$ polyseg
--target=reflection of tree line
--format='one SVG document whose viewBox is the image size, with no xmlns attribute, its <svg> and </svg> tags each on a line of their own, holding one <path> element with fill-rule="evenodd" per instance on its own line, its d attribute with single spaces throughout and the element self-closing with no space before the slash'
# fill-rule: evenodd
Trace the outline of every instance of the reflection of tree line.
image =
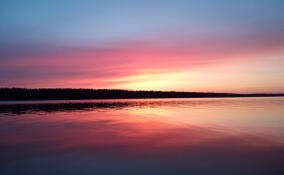
<svg viewBox="0 0 284 175">
<path fill-rule="evenodd" d="M 54 112 L 67 111 L 86 110 L 90 110 L 106 108 L 119 108 L 126 107 L 130 105 L 130 103 L 126 103 L 120 102 L 108 103 L 99 102 L 95 103 L 55 103 L 29 104 L 0 104 L 0 114 L 22 114 L 26 113 L 43 112 Z"/>
<path fill-rule="evenodd" d="M 0 104 L 0 115 L 21 114 L 29 113 L 46 112 L 53 112 L 76 111 L 84 111 L 102 109 L 120 109 L 128 107 L 136 107 L 140 108 L 151 107 L 159 107 L 167 105 L 170 106 L 175 105 L 184 105 L 186 104 L 192 106 L 198 105 L 206 103 L 206 104 L 211 103 L 212 105 L 215 101 L 196 101 L 174 100 L 157 100 L 159 101 L 154 100 L 138 101 L 118 101 L 114 102 L 110 101 L 111 102 L 87 101 L 77 101 L 67 102 L 69 101 L 63 102 L 59 101 L 55 102 L 29 103 L 23 104 L 25 103 L 19 104 Z"/>
<path fill-rule="evenodd" d="M 89 89 L 35 89 L 13 88 L 0 88 L 0 100 L 65 100 L 88 99 L 122 99 L 145 98 L 184 98 L 207 97 L 247 97 L 270 96 L 284 96 L 284 94 L 244 94 L 222 93 L 212 93 L 190 92 L 183 92 L 165 91 L 167 92 L 159 91 L 139 91 L 117 90 L 109 90 L 105 89 L 101 90 Z"/>
<path fill-rule="evenodd" d="M 67 100 L 82 99 L 106 99 L 110 98 L 114 99 L 149 98 L 182 98 L 189 97 L 187 98 L 202 97 L 243 97 L 266 96 L 283 96 L 283 94 L 237 94 L 215 93 L 182 92 L 172 92 L 150 91 L 137 91 L 115 90 L 102 90 L 80 89 L 36 89 L 2 88 L 0 91 L 0 100 L 58 100 L 63 99 Z M 89 101 L 58 102 L 23 104 L 0 104 L 0 114 L 19 114 L 35 112 L 55 112 L 66 111 L 87 110 L 91 110 L 107 108 L 113 108 L 117 109 L 131 106 L 140 107 L 152 107 L 164 105 L 182 104 L 182 106 L 185 102 L 180 100 L 176 100 L 166 101 L 160 100 L 156 101 L 150 100 L 144 101 L 119 101 L 113 102 Z M 185 103 L 190 103 L 191 106 L 196 104 L 194 101 L 188 101 Z M 198 104 L 202 103 L 199 100 Z"/>
</svg>

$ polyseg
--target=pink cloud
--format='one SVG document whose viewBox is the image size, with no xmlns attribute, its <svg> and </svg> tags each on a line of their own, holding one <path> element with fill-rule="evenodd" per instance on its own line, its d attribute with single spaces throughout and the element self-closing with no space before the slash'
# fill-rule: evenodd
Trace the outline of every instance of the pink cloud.
<svg viewBox="0 0 284 175">
<path fill-rule="evenodd" d="M 97 88 L 110 87 L 112 83 L 117 85 L 120 82 L 110 82 L 109 80 L 125 77 L 138 75 L 146 71 L 153 73 L 173 72 L 194 70 L 199 68 L 214 67 L 235 63 L 258 62 L 260 58 L 280 56 L 284 56 L 284 41 L 280 36 L 280 39 L 268 38 L 256 35 L 257 36 L 238 37 L 224 38 L 192 39 L 173 38 L 156 40 L 134 41 L 112 43 L 104 46 L 91 48 L 63 48 L 63 50 L 50 53 L 39 53 L 32 55 L 22 55 L 21 59 L 11 59 L 1 60 L 0 68 L 4 71 L 4 75 L 1 79 L 2 86 L 21 85 L 25 84 L 29 87 L 41 87 L 45 86 L 52 87 L 62 87 L 65 85 L 69 87 L 88 87 Z"/>
</svg>

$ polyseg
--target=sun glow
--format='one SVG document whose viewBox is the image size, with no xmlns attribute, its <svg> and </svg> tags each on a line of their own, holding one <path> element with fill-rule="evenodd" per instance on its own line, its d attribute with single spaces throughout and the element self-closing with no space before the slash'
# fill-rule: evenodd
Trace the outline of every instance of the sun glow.
<svg viewBox="0 0 284 175">
<path fill-rule="evenodd" d="M 177 72 L 175 73 L 156 73 L 140 74 L 132 76 L 124 77 L 116 79 L 111 80 L 109 81 L 116 82 L 121 82 L 123 83 L 119 84 L 119 88 L 124 88 L 134 90 L 170 90 L 174 87 L 179 87 L 182 85 L 189 84 L 184 82 L 188 77 L 189 73 L 187 72 Z"/>
</svg>

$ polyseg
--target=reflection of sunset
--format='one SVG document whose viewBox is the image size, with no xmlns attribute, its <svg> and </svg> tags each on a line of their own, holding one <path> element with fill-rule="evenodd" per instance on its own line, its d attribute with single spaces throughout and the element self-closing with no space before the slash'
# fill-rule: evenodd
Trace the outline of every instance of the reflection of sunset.
<svg viewBox="0 0 284 175">
<path fill-rule="evenodd" d="M 254 145 L 254 148 L 261 147 L 265 145 L 277 144 L 261 137 L 246 135 L 239 133 L 232 133 L 227 129 L 218 131 L 211 128 L 202 127 L 186 124 L 188 125 L 172 124 L 153 120 L 148 118 L 139 120 L 139 116 L 128 115 L 123 115 L 120 117 L 114 117 L 118 114 L 112 113 L 113 117 L 108 114 L 99 113 L 94 113 L 90 116 L 78 115 L 80 113 L 76 113 L 66 116 L 46 116 L 40 119 L 33 119 L 33 117 L 21 116 L 26 118 L 14 124 L 19 130 L 10 131 L 9 138 L 1 134 L 1 144 L 6 146 L 19 145 L 24 145 L 33 142 L 45 142 L 44 146 L 39 145 L 31 150 L 26 150 L 25 155 L 35 154 L 49 152 L 55 152 L 64 149 L 80 149 L 87 148 L 96 150 L 102 148 L 115 148 L 121 146 L 129 151 L 127 156 L 131 156 L 131 154 L 145 154 L 145 150 L 149 154 L 155 154 L 154 152 L 170 151 L 171 153 L 178 152 L 178 149 L 196 149 L 195 145 L 205 145 L 211 142 L 218 145 L 219 140 L 228 139 L 232 139 L 241 144 L 246 144 L 247 140 Z M 32 121 L 28 123 L 24 122 L 27 120 Z M 24 129 L 25 126 L 31 126 Z M 78 117 L 71 117 L 75 115 Z"/>
<path fill-rule="evenodd" d="M 173 172 L 189 172 L 193 169 L 198 172 L 208 172 L 207 168 L 202 168 L 206 162 L 214 165 L 212 172 L 218 172 L 218 167 L 227 164 L 231 167 L 236 167 L 245 172 L 248 165 L 257 167 L 253 169 L 258 172 L 264 169 L 281 169 L 284 152 L 283 123 L 283 98 L 239 98 L 215 99 L 206 98 L 202 99 L 155 99 L 109 100 L 67 101 L 63 103 L 54 101 L 40 104 L 36 103 L 22 106 L 12 105 L 8 110 L 0 110 L 0 155 L 1 169 L 13 171 L 18 171 L 21 166 L 28 167 L 34 170 L 34 159 L 42 165 L 48 164 L 48 168 L 69 165 L 64 168 L 64 172 L 70 170 L 77 172 L 83 167 L 90 171 L 95 168 L 108 167 L 100 171 L 106 172 L 111 171 L 119 165 L 119 169 L 127 174 L 133 163 L 137 166 L 134 172 L 143 171 L 148 164 L 147 170 L 153 171 L 153 166 L 162 167 L 154 171 L 162 175 L 164 170 L 172 169 Z M 52 171 L 40 166 L 40 173 L 44 171 Z M 12 165 L 19 168 L 8 168 Z M 68 166 L 74 164 L 80 167 Z M 230 168 L 226 171 L 231 172 Z"/>
<path fill-rule="evenodd" d="M 38 145 L 32 150 L 26 150 L 25 155 L 58 151 L 64 149 L 77 149 L 88 148 L 92 149 L 121 147 L 130 151 L 128 157 L 132 154 L 145 154 L 144 150 L 149 154 L 156 152 L 170 151 L 171 153 L 178 152 L 178 149 L 191 149 L 195 150 L 199 146 L 203 147 L 212 144 L 216 146 L 222 146 L 224 140 L 232 140 L 225 143 L 228 150 L 232 143 L 240 149 L 248 145 L 254 149 L 260 149 L 263 147 L 284 144 L 283 139 L 278 137 L 284 132 L 272 127 L 271 130 L 261 130 L 256 127 L 263 128 L 263 126 L 256 123 L 252 116 L 256 116 L 259 121 L 268 119 L 260 117 L 265 115 L 265 107 L 272 105 L 268 101 L 261 104 L 263 108 L 254 108 L 258 110 L 248 110 L 252 101 L 255 106 L 260 105 L 255 103 L 253 99 L 243 99 L 240 104 L 239 100 L 227 99 L 222 100 L 216 99 L 201 99 L 183 100 L 177 101 L 169 99 L 167 100 L 128 100 L 119 100 L 122 102 L 137 103 L 137 106 L 127 107 L 125 109 L 107 110 L 102 109 L 68 113 L 60 112 L 44 114 L 40 117 L 36 117 L 37 113 L 28 115 L 24 114 L 16 120 L 10 117 L 1 117 L 1 123 L 7 123 L 2 125 L 2 130 L 9 131 L 9 136 L 2 132 L 0 133 L 1 145 L 9 146 L 16 145 L 24 145 L 33 142 L 44 142 L 45 146 Z M 282 126 L 277 121 L 283 118 L 280 108 L 282 101 L 279 106 L 275 106 L 274 120 L 269 118 L 271 124 Z M 244 117 L 236 117 L 234 110 L 242 112 L 237 114 L 244 115 Z M 219 104 L 223 108 L 218 108 Z M 13 129 L 15 126 L 17 130 Z"/>
</svg>

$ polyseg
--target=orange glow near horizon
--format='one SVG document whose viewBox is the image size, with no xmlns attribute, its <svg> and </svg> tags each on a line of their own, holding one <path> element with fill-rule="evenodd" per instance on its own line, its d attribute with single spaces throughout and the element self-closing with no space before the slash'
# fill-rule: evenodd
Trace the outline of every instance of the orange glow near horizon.
<svg viewBox="0 0 284 175">
<path fill-rule="evenodd" d="M 192 91 L 215 92 L 239 92 L 243 93 L 254 92 L 280 92 L 284 90 L 280 88 L 284 86 L 284 82 L 282 81 L 280 76 L 273 76 L 273 71 L 274 72 L 281 71 L 284 62 L 275 60 L 279 62 L 278 66 L 271 67 L 273 63 L 266 62 L 260 63 L 252 63 L 244 65 L 242 64 L 228 64 L 220 65 L 217 67 L 208 67 L 197 69 L 190 71 L 169 70 L 169 71 L 162 70 L 161 73 L 157 72 L 146 71 L 133 75 L 115 78 L 107 81 L 116 84 L 108 88 L 120 89 L 141 90 L 159 90 L 170 91 L 174 90 L 181 91 Z M 262 75 L 264 71 L 271 73 L 272 75 Z"/>
<path fill-rule="evenodd" d="M 18 76 L 6 80 L 2 80 L 2 87 L 16 87 L 39 88 L 74 88 L 113 89 L 146 90 L 179 91 L 220 92 L 251 93 L 284 93 L 283 71 L 284 63 L 281 49 L 265 48 L 261 46 L 255 46 L 250 50 L 246 47 L 253 47 L 246 45 L 239 45 L 227 46 L 225 42 L 214 46 L 214 48 L 208 47 L 212 41 L 204 45 L 194 45 L 191 43 L 186 46 L 182 45 L 174 47 L 172 43 L 151 42 L 147 43 L 122 43 L 113 46 L 113 48 L 108 50 L 85 49 L 79 50 L 74 49 L 64 53 L 42 56 L 39 58 L 27 58 L 20 60 L 14 60 L 3 62 L 0 67 L 12 67 L 17 70 L 22 70 L 23 79 Z"/>
</svg>

